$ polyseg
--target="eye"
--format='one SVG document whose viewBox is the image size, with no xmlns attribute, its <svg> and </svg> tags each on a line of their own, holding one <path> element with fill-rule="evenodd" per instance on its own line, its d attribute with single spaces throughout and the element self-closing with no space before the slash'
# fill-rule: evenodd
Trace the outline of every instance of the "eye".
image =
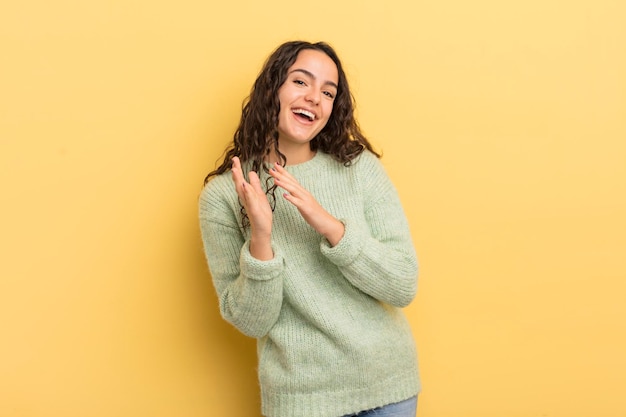
<svg viewBox="0 0 626 417">
<path fill-rule="evenodd" d="M 298 85 L 302 85 L 303 86 L 307 84 L 302 80 L 298 79 L 295 79 L 293 82 Z"/>
<path fill-rule="evenodd" d="M 324 91 L 323 94 L 332 99 L 336 98 L 335 97 L 335 96 L 332 92 L 328 91 Z"/>
</svg>

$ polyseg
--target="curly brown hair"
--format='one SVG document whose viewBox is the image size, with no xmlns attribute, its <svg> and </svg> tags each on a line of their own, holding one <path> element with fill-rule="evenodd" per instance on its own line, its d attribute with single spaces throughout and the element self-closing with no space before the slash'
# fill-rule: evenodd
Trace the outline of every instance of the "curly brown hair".
<svg viewBox="0 0 626 417">
<path fill-rule="evenodd" d="M 262 170 L 267 173 L 269 168 L 264 162 L 272 150 L 276 153 L 282 166 L 287 163 L 287 158 L 278 150 L 278 121 L 280 106 L 278 91 L 287 78 L 287 72 L 296 60 L 300 51 L 309 49 L 323 52 L 333 60 L 338 70 L 338 88 L 330 117 L 326 125 L 310 142 L 311 150 L 319 150 L 330 155 L 348 167 L 354 159 L 366 149 L 379 157 L 363 134 L 354 115 L 355 102 L 339 57 L 331 46 L 324 42 L 289 41 L 281 45 L 268 57 L 247 98 L 244 102 L 240 123 L 234 135 L 233 141 L 224 152 L 222 164 L 206 176 L 204 180 L 205 186 L 212 177 L 222 174 L 231 169 L 233 156 L 238 156 L 242 163 L 249 162 L 251 170 L 258 172 Z M 274 191 L 276 186 L 266 182 L 266 191 L 271 202 L 275 202 Z M 243 223 L 245 225 L 247 217 L 242 207 Z"/>
</svg>

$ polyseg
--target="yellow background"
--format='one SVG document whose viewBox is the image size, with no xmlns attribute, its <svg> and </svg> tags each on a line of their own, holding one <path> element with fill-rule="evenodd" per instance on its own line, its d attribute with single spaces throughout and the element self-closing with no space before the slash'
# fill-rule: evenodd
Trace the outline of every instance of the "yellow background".
<svg viewBox="0 0 626 417">
<path fill-rule="evenodd" d="M 241 104 L 268 53 L 282 41 L 296 38 L 330 41 L 342 57 L 357 100 L 359 118 L 400 191 L 421 263 L 420 292 L 407 311 L 418 341 L 424 387 L 418 417 L 626 417 L 626 23 L 626 3 L 620 0 L 571 1 L 559 0 L 498 1 L 492 0 L 293 1 L 29 0 L 4 3 L 0 9 L 0 417 L 85 417 L 260 416 L 254 343 L 221 320 L 201 247 L 197 223 L 197 198 L 202 180 L 229 141 L 238 120 Z"/>
</svg>

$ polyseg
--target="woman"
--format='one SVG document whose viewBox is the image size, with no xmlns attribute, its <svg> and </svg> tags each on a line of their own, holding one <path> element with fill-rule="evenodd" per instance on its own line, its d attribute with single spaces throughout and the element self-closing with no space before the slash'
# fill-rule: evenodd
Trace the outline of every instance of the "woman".
<svg viewBox="0 0 626 417">
<path fill-rule="evenodd" d="M 266 417 L 323 417 L 383 415 L 402 417 L 414 416 L 420 387 L 415 348 L 410 328 L 400 309 L 410 303 L 416 292 L 417 263 L 408 225 L 396 191 L 367 139 L 361 133 L 353 114 L 353 99 L 339 59 L 329 44 L 295 41 L 280 45 L 266 62 L 243 109 L 240 124 L 220 166 L 207 175 L 200 199 L 200 221 L 204 246 L 223 317 L 245 334 L 258 339 L 257 348 L 263 412 Z"/>
</svg>

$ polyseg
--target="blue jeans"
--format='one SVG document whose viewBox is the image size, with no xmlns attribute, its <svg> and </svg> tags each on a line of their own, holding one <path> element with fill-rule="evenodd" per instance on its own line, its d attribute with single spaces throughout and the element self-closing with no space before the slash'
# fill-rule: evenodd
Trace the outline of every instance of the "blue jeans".
<svg viewBox="0 0 626 417">
<path fill-rule="evenodd" d="M 344 416 L 343 417 L 416 417 L 417 401 L 417 397 L 412 397 L 412 398 L 399 402 L 390 404 L 370 410 L 362 411 L 357 413 Z"/>
</svg>

